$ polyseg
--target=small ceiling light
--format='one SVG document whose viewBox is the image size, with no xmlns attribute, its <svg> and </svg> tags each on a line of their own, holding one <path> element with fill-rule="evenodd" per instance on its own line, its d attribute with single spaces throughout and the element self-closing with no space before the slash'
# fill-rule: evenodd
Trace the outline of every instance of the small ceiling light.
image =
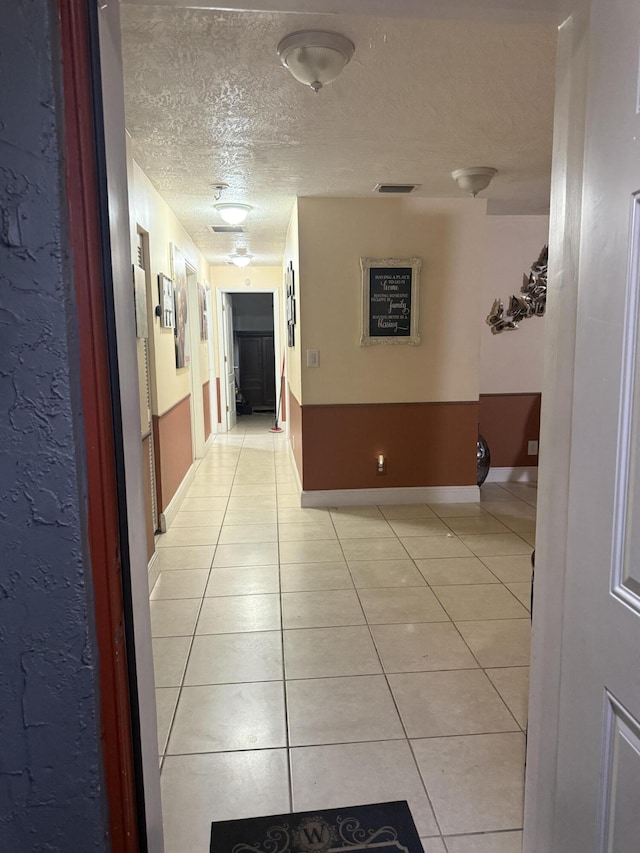
<svg viewBox="0 0 640 853">
<path fill-rule="evenodd" d="M 231 225 L 239 225 L 243 223 L 252 209 L 250 205 L 235 203 L 219 203 L 214 206 L 224 221 Z"/>
<path fill-rule="evenodd" d="M 459 169 L 452 172 L 452 177 L 461 189 L 469 193 L 475 198 L 477 194 L 488 187 L 492 179 L 498 173 L 496 168 L 484 166 L 471 167 Z"/>
<path fill-rule="evenodd" d="M 354 55 L 355 45 L 344 36 L 334 32 L 316 31 L 301 31 L 290 34 L 279 42 L 277 52 L 281 62 L 300 83 L 310 86 L 316 93 L 325 85 L 335 80 Z"/>
<path fill-rule="evenodd" d="M 233 254 L 229 256 L 229 263 L 234 265 L 242 269 L 248 266 L 251 262 L 253 258 L 253 255 L 247 253 L 246 248 L 239 248 Z"/>
</svg>

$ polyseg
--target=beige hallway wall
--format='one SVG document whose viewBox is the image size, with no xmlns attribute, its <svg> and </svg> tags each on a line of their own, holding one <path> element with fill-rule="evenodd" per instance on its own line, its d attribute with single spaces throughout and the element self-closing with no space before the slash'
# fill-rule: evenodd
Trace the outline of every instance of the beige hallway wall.
<svg viewBox="0 0 640 853">
<path fill-rule="evenodd" d="M 306 368 L 303 353 L 302 376 L 302 405 L 338 403 L 385 403 L 477 400 L 479 387 L 479 339 L 477 325 L 480 291 L 474 284 L 481 273 L 484 245 L 485 201 L 478 199 L 321 199 L 303 198 L 299 200 L 302 348 L 320 348 L 320 368 Z M 405 345 L 360 347 L 359 343 L 362 321 L 361 258 L 422 258 L 419 326 L 422 344 L 415 347 Z"/>
<path fill-rule="evenodd" d="M 158 505 L 160 513 L 166 509 L 191 465 L 193 457 L 191 426 L 191 388 L 190 367 L 176 369 L 174 334 L 173 329 L 160 327 L 160 319 L 153 315 L 149 327 L 150 371 L 152 398 L 152 415 L 155 451 Z M 137 163 L 131 161 L 129 179 L 130 214 L 132 225 L 132 239 L 135 239 L 135 227 L 139 226 L 148 233 L 149 255 L 149 269 L 152 307 L 159 304 L 158 274 L 163 273 L 173 279 L 172 257 L 173 244 L 196 271 L 197 282 L 203 284 L 207 281 L 209 272 L 208 264 L 167 204 Z M 206 384 L 209 378 L 209 367 L 206 346 L 201 343 L 198 351 L 190 353 L 192 358 L 199 358 L 202 388 L 197 392 L 205 399 L 207 392 Z M 199 326 L 198 316 L 188 318 Z M 131 248 L 135 260 L 135 246 Z"/>
</svg>

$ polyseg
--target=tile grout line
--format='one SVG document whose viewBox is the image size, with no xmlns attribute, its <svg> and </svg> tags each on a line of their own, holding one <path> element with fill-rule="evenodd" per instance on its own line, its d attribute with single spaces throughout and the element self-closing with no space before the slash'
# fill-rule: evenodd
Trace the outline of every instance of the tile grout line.
<svg viewBox="0 0 640 853">
<path fill-rule="evenodd" d="M 273 454 L 274 475 L 276 479 L 276 531 L 278 574 L 280 629 L 280 642 L 282 666 L 282 685 L 284 708 L 284 718 L 286 747 L 289 811 L 293 813 L 293 773 L 290 737 L 289 714 L 284 639 L 284 619 L 282 589 L 282 567 L 280 551 L 280 522 L 278 508 L 278 490 L 276 462 L 274 449 Z"/>
<path fill-rule="evenodd" d="M 363 605 L 350 567 L 342 546 L 342 542 L 338 536 L 338 541 L 350 576 L 361 608 L 370 639 L 378 659 L 379 664 L 390 696 L 404 735 L 404 741 L 406 742 L 414 763 L 415 768 L 419 778 L 431 811 L 432 816 L 441 838 L 442 838 L 442 830 L 426 785 L 419 767 L 402 717 L 385 671 L 383 662 L 377 646 Z M 330 516 L 335 530 L 335 523 L 330 511 Z"/>
<path fill-rule="evenodd" d="M 278 477 L 280 473 L 280 469 L 276 460 L 277 454 L 274 441 L 272 441 L 270 450 L 275 471 L 276 511 L 276 533 L 278 568 L 278 591 L 280 607 L 280 632 L 282 659 L 282 676 L 284 695 L 286 741 L 286 745 L 288 761 L 288 781 L 290 809 L 293 809 L 293 795 L 292 752 L 290 737 L 289 717 L 287 703 L 287 692 L 286 688 L 289 681 L 298 681 L 306 679 L 287 679 L 284 652 L 284 617 L 283 608 L 282 573 L 283 565 L 281 561 L 280 546 L 280 523 Z M 435 820 L 439 830 L 440 826 L 422 775 L 417 764 L 416 758 L 401 714 L 398 707 L 389 681 L 388 676 L 394 673 L 386 673 L 372 630 L 372 626 L 367 617 L 362 604 L 359 588 L 355 584 L 349 563 L 346 558 L 341 538 L 337 533 L 337 529 L 331 512 L 328 512 L 340 549 L 342 553 L 344 562 L 352 582 L 361 611 L 365 621 L 364 624 L 356 627 L 363 627 L 366 625 L 369 636 L 375 650 L 387 687 L 392 698 L 397 715 L 401 725 L 404 736 L 396 738 L 386 738 L 379 741 L 372 741 L 382 743 L 390 741 L 397 742 L 405 741 L 408 743 L 413 760 Z M 207 597 L 206 592 L 212 576 L 213 570 L 213 564 L 218 542 L 214 547 L 214 555 L 211 560 L 203 593 L 200 597 L 200 603 L 193 631 L 190 637 L 189 649 L 183 670 L 181 679 L 181 683 L 178 689 L 178 694 L 166 740 L 166 746 L 167 746 L 172 735 L 178 706 L 182 695 L 182 691 L 185 686 L 184 682 L 195 639 L 198 622 L 201 614 L 204 602 Z M 479 667 L 495 691 L 497 692 L 510 715 L 514 716 L 502 696 L 486 673 L 487 667 L 482 666 L 475 655 L 462 636 L 455 621 L 451 619 L 448 620 L 454 625 L 464 644 L 469 650 L 473 660 L 477 662 Z M 220 527 L 221 531 L 229 508 L 229 503 L 236 476 L 234 473 L 231 487 L 226 499 L 226 504 Z M 497 582 L 506 588 L 511 596 L 520 604 L 522 603 L 515 594 L 508 587 L 506 582 L 499 578 L 495 574 L 487 565 L 486 567 L 488 571 L 497 578 Z M 242 450 L 244 449 L 249 433 L 245 432 L 243 435 L 240 453 L 238 454 L 235 468 L 236 472 L 242 458 Z M 223 754 L 233 752 L 239 752 L 254 751 L 250 749 L 244 750 L 230 749 L 228 750 L 217 750 L 215 754 Z M 398 540 L 405 551 L 407 551 L 402 540 L 392 527 L 393 534 L 389 539 L 394 539 Z M 414 561 L 409 554 L 407 558 L 419 572 L 422 577 L 424 576 Z M 331 744 L 309 744 L 299 747 L 302 749 Z M 269 750 L 280 749 L 280 747 L 266 747 L 255 751 L 260 752 Z M 513 500 L 522 503 L 527 503 L 521 498 L 514 494 Z M 514 827 L 513 829 L 497 830 L 495 832 L 508 832 L 519 831 Z M 425 577 L 426 587 L 433 593 L 433 588 Z M 517 621 L 528 617 L 513 617 L 510 621 Z M 460 538 L 458 534 L 451 528 L 449 528 L 455 538 Z M 184 755 L 198 755 L 207 753 L 194 752 L 196 753 L 184 753 Z M 350 627 L 348 626 L 340 626 L 328 625 L 327 628 L 333 628 Z M 518 732 L 523 731 L 519 723 L 515 720 Z M 461 621 L 494 621 L 492 620 L 485 620 L 470 619 Z M 166 747 L 162 757 L 162 765 L 167 754 Z M 511 666 L 506 667 L 491 667 L 491 669 L 515 668 Z M 225 598 L 234 596 L 209 596 L 212 598 Z M 300 630 L 308 630 L 308 628 L 292 628 L 291 631 Z M 378 623 L 381 624 L 407 624 L 400 622 L 393 622 L 391 623 Z M 446 840 L 441 832 L 440 837 L 446 846 Z M 359 676 L 350 676 L 353 677 L 371 677 L 363 673 Z M 517 532 L 509 530 L 512 534 L 522 538 Z M 240 633 L 248 633 L 246 632 L 232 632 L 223 632 L 223 634 Z M 381 587 L 363 587 L 363 589 L 377 589 Z M 251 593 L 239 593 L 238 597 L 245 595 L 251 595 Z M 472 555 L 482 562 L 482 558 L 475 554 Z M 302 539 L 293 541 L 311 541 L 303 537 Z M 329 590 L 312 590 L 307 592 L 327 591 Z M 463 836 L 467 834 L 474 835 L 480 833 L 462 833 Z M 222 682 L 225 683 L 250 683 L 248 682 Z M 389 523 L 389 519 L 383 514 L 383 518 Z M 445 519 L 441 519 L 446 526 L 449 527 Z M 371 741 L 357 741 L 357 743 L 366 743 Z M 181 600 L 179 599 L 157 599 L 160 600 Z M 489 515 L 493 515 L 489 510 L 485 510 Z M 315 628 L 321 628 L 324 626 L 312 626 Z M 325 678 L 337 677 L 335 676 L 325 676 Z M 338 591 L 346 591 L 341 587 Z M 498 518 L 497 520 L 509 527 Z M 498 556 L 513 556 L 511 555 L 495 555 Z M 298 592 L 306 592 L 306 590 L 295 591 Z M 284 494 L 288 494 L 286 488 Z M 422 624 L 434 624 L 431 622 Z M 480 736 L 483 733 L 475 733 Z M 529 548 L 528 543 L 523 540 Z M 408 587 L 397 587 L 405 589 Z M 496 534 L 486 534 L 489 535 L 498 535 Z M 248 566 L 245 568 L 254 568 Z M 268 681 L 274 681 L 273 678 Z"/>
<path fill-rule="evenodd" d="M 207 578 L 200 601 L 200 605 L 197 612 L 181 677 L 175 704 L 171 716 L 166 738 L 165 738 L 161 755 L 160 770 L 160 776 L 162 776 L 168 751 L 169 744 L 174 727 L 181 698 L 187 671 L 196 636 L 197 627 L 204 603 L 206 592 L 211 575 L 213 562 L 217 545 L 216 543 L 208 570 Z M 227 496 L 225 508 L 225 516 L 228 505 L 229 497 Z M 236 460 L 236 469 L 238 464 Z M 220 528 L 222 528 L 222 522 Z"/>
</svg>

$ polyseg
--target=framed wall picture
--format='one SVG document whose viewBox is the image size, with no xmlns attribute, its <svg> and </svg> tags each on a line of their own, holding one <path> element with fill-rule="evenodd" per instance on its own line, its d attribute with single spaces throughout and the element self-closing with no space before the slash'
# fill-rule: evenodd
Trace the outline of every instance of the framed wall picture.
<svg viewBox="0 0 640 853">
<path fill-rule="evenodd" d="M 290 261 L 285 274 L 286 305 L 287 317 L 288 347 L 295 347 L 296 308 L 295 289 L 295 274 L 292 261 Z"/>
<path fill-rule="evenodd" d="M 400 259 L 383 259 L 361 258 L 362 282 L 362 331 L 360 346 L 400 344 L 415 345 L 421 344 L 418 328 L 419 308 L 419 279 L 422 261 L 418 258 Z"/>
<path fill-rule="evenodd" d="M 173 282 L 168 276 L 161 273 L 158 276 L 159 297 L 160 305 L 160 325 L 164 328 L 174 328 L 174 305 Z"/>
<path fill-rule="evenodd" d="M 204 284 L 198 282 L 198 296 L 199 308 L 200 330 L 200 340 L 204 342 L 208 339 L 208 322 L 207 309 L 206 288 Z"/>
<path fill-rule="evenodd" d="M 182 369 L 190 366 L 190 341 L 188 325 L 187 275 L 186 260 L 184 255 L 173 243 L 171 246 L 174 289 L 174 307 L 175 323 L 174 328 L 176 369 Z"/>
</svg>

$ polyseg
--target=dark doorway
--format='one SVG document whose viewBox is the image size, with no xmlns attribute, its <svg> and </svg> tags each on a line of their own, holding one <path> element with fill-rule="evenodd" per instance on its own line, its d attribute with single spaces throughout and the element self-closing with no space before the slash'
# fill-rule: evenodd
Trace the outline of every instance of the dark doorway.
<svg viewBox="0 0 640 853">
<path fill-rule="evenodd" d="M 241 389 L 247 401 L 254 411 L 275 411 L 274 348 L 273 334 L 263 333 L 237 332 L 239 373 L 241 381 Z"/>
<path fill-rule="evenodd" d="M 276 404 L 276 391 L 273 318 L 273 296 L 269 293 L 232 294 L 233 310 L 235 358 L 238 387 L 249 409 L 254 412 L 274 412 Z"/>
</svg>

